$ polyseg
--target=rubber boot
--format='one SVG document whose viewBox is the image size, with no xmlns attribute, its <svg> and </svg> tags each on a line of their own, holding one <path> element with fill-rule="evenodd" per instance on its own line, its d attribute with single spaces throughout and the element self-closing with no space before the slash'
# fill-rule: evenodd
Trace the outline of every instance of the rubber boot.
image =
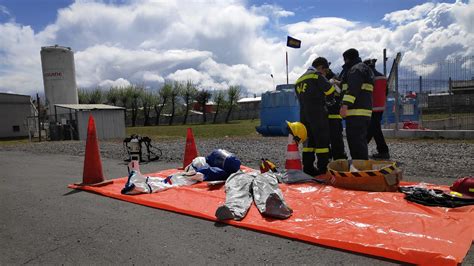
<svg viewBox="0 0 474 266">
<path fill-rule="evenodd" d="M 315 176 L 317 174 L 317 170 L 314 166 L 315 157 L 315 153 L 313 152 L 303 152 L 302 156 L 303 166 L 303 171 L 307 174 L 311 176 Z"/>
<path fill-rule="evenodd" d="M 265 207 L 265 211 L 262 214 L 269 217 L 280 219 L 286 219 L 290 217 L 292 215 L 293 211 L 292 209 L 288 207 L 276 193 L 271 193 L 273 194 L 270 194 L 266 201 Z"/>
<path fill-rule="evenodd" d="M 329 162 L 329 157 L 330 157 L 329 153 L 320 153 L 322 154 L 317 154 L 317 158 L 318 158 L 317 164 L 318 168 L 317 175 L 326 174 L 327 170 L 327 166 Z"/>
</svg>

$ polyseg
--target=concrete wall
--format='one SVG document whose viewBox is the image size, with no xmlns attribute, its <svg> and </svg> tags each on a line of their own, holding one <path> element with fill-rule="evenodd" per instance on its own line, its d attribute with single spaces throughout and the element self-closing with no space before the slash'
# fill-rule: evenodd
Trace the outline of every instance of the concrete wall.
<svg viewBox="0 0 474 266">
<path fill-rule="evenodd" d="M 91 113 L 94 118 L 96 125 L 97 134 L 99 139 L 121 139 L 125 138 L 126 133 L 125 129 L 124 110 L 95 110 L 89 111 L 84 110 L 80 111 L 77 111 L 77 118 L 79 137 L 80 140 L 87 140 L 87 131 L 89 116 Z"/>
<path fill-rule="evenodd" d="M 32 115 L 32 109 L 30 100 L 30 96 L 24 95 L 10 94 L 4 93 L 0 93 L 0 138 L 15 137 L 21 137 L 28 136 L 28 131 L 26 121 L 27 117 Z"/>
</svg>

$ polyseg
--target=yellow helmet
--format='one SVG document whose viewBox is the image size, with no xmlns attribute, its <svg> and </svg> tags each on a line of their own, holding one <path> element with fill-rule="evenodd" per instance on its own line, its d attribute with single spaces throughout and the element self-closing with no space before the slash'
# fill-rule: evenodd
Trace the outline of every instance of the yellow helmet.
<svg viewBox="0 0 474 266">
<path fill-rule="evenodd" d="M 286 121 L 287 124 L 290 131 L 290 134 L 294 136 L 295 141 L 300 142 L 304 142 L 307 138 L 307 131 L 305 125 L 300 122 L 292 122 Z"/>
</svg>

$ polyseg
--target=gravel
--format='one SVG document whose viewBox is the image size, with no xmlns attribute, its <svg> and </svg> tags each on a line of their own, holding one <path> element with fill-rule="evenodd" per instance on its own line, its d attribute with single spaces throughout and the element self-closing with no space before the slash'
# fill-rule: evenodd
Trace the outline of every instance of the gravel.
<svg viewBox="0 0 474 266">
<path fill-rule="evenodd" d="M 433 178 L 440 183 L 451 184 L 453 179 L 462 176 L 474 175 L 474 142 L 445 140 L 406 140 L 391 139 L 387 140 L 393 160 L 400 163 L 404 171 L 405 179 L 416 181 L 432 180 Z M 287 141 L 287 137 L 252 137 L 245 138 L 195 139 L 200 155 L 209 154 L 213 149 L 222 148 L 234 153 L 241 159 L 242 163 L 257 169 L 260 158 L 264 157 L 273 161 L 280 167 L 284 166 Z M 85 141 L 59 141 L 8 145 L 0 145 L 0 150 L 9 151 L 21 151 L 39 154 L 62 154 L 84 156 Z M 181 162 L 184 151 L 185 139 L 166 139 L 158 141 L 153 139 L 152 145 L 162 150 L 163 154 L 159 161 L 172 162 Z M 125 159 L 126 155 L 121 141 L 100 141 L 101 155 L 106 158 L 119 159 Z M 375 151 L 375 146 L 372 142 L 369 146 L 369 151 Z"/>
</svg>

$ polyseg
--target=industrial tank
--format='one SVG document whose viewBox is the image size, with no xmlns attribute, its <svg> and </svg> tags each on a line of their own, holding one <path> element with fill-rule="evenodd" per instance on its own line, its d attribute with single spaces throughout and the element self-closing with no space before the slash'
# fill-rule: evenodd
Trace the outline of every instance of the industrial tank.
<svg viewBox="0 0 474 266">
<path fill-rule="evenodd" d="M 78 96 L 76 84 L 74 56 L 73 52 L 70 47 L 64 47 L 56 45 L 52 46 L 42 47 L 40 52 L 41 56 L 42 67 L 44 87 L 46 99 L 46 104 L 49 114 L 55 114 L 54 105 L 57 104 L 78 104 Z"/>
<path fill-rule="evenodd" d="M 299 121 L 299 104 L 294 88 L 295 84 L 284 84 L 282 85 L 278 85 L 275 91 L 268 91 L 262 94 L 261 108 L 260 113 L 261 125 L 256 128 L 257 132 L 265 136 L 275 136 L 288 135 L 288 130 L 286 121 Z"/>
</svg>

